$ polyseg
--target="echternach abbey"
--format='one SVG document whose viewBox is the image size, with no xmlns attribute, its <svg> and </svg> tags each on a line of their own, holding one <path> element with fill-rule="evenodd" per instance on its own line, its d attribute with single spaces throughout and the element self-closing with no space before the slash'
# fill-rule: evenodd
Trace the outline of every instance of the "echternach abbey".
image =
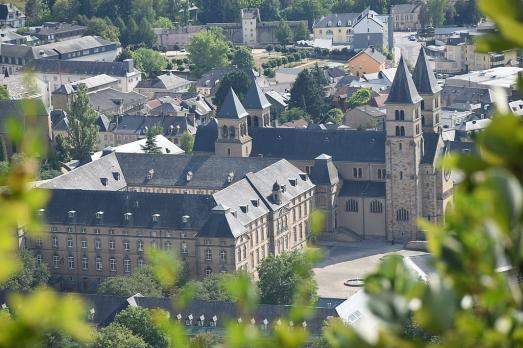
<svg viewBox="0 0 523 348">
<path fill-rule="evenodd" d="M 241 269 L 253 274 L 264 257 L 303 248 L 310 236 L 309 215 L 314 208 L 324 210 L 327 217 L 323 238 L 335 238 L 343 234 L 365 238 L 403 241 L 424 238 L 417 225 L 417 219 L 423 217 L 431 221 L 440 221 L 452 198 L 453 184 L 450 174 L 439 169 L 436 164 L 447 152 L 464 145 L 452 142 L 444 142 L 440 133 L 440 89 L 422 49 L 411 77 L 405 62 L 401 59 L 386 103 L 387 111 L 384 131 L 365 131 L 316 125 L 304 129 L 271 127 L 270 104 L 257 84 L 253 82 L 242 103 L 231 89 L 215 118 L 197 130 L 193 156 L 140 154 L 106 153 L 101 158 L 41 184 L 52 191 L 51 203 L 41 213 L 50 231 L 49 240 L 27 240 L 27 246 L 36 254 L 37 260 L 48 264 L 56 283 L 63 288 L 92 291 L 105 277 L 130 273 L 145 263 L 143 252 L 147 246 L 175 250 L 185 262 L 189 276 L 196 277 Z"/>
</svg>

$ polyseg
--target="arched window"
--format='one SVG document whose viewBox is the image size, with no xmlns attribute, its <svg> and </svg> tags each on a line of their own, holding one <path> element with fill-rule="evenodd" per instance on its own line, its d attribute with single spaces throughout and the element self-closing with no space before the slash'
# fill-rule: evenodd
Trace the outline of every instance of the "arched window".
<svg viewBox="0 0 523 348">
<path fill-rule="evenodd" d="M 251 128 L 252 124 L 251 116 L 249 116 L 251 115 L 247 116 L 247 125 L 249 129 Z"/>
<path fill-rule="evenodd" d="M 426 116 L 422 115 L 422 125 L 425 126 L 425 117 Z"/>
<path fill-rule="evenodd" d="M 406 127 L 402 126 L 400 128 L 400 134 L 401 136 L 405 136 L 405 128 Z"/>
<path fill-rule="evenodd" d="M 396 136 L 400 136 L 400 128 L 401 127 L 397 126 L 395 128 L 395 134 Z"/>
<path fill-rule="evenodd" d="M 326 35 L 327 33 L 327 39 L 332 39 L 333 35 L 333 31 L 331 30 L 327 30 Z"/>
<path fill-rule="evenodd" d="M 235 138 L 235 135 L 236 131 L 234 127 L 232 126 L 230 126 L 229 129 L 229 137 L 231 138 Z"/>
<path fill-rule="evenodd" d="M 416 135 L 418 135 L 420 131 L 419 124 L 416 124 Z"/>
<path fill-rule="evenodd" d="M 405 118 L 404 110 L 401 110 L 400 113 L 400 120 L 404 120 Z"/>
<path fill-rule="evenodd" d="M 425 104 L 423 99 L 421 102 L 421 110 L 424 110 L 425 108 Z"/>
<path fill-rule="evenodd" d="M 381 202 L 377 200 L 373 200 L 375 201 L 371 201 L 370 205 L 370 209 L 371 213 L 382 213 L 383 211 L 383 206 L 382 202 Z"/>
<path fill-rule="evenodd" d="M 224 125 L 222 128 L 222 138 L 227 138 L 228 136 L 228 127 Z"/>
<path fill-rule="evenodd" d="M 395 110 L 395 120 L 399 120 L 400 118 L 400 114 L 399 110 Z"/>
<path fill-rule="evenodd" d="M 404 209 L 405 208 L 401 208 L 396 211 L 396 220 L 399 221 L 409 221 L 409 214 L 408 210 Z"/>
<path fill-rule="evenodd" d="M 349 212 L 358 212 L 358 203 L 357 201 L 353 199 L 350 199 L 346 201 L 346 211 Z"/>
<path fill-rule="evenodd" d="M 231 149 L 229 148 L 228 147 L 227 152 L 227 153 L 230 158 L 231 154 Z"/>
<path fill-rule="evenodd" d="M 401 170 L 399 173 L 400 180 L 404 179 L 403 178 L 403 173 Z"/>
<path fill-rule="evenodd" d="M 253 125 L 255 127 L 259 127 L 259 120 L 257 116 L 254 116 Z"/>
</svg>

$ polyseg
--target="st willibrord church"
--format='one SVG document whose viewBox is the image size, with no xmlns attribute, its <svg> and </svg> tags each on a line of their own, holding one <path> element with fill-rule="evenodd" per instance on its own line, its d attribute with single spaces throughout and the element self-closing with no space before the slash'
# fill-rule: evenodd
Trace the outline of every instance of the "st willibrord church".
<svg viewBox="0 0 523 348">
<path fill-rule="evenodd" d="M 421 217 L 433 222 L 441 221 L 452 200 L 454 186 L 450 173 L 438 168 L 439 159 L 450 151 L 463 150 L 474 144 L 449 141 L 443 141 L 440 128 L 441 92 L 424 50 L 422 48 L 412 75 L 409 73 L 405 60 L 401 58 L 386 103 L 385 131 L 364 131 L 326 125 L 312 125 L 305 129 L 293 128 L 275 128 L 270 126 L 270 104 L 257 84 L 253 82 L 242 103 L 231 89 L 215 118 L 208 125 L 199 127 L 196 136 L 194 148 L 195 154 L 214 153 L 219 156 L 228 156 L 284 158 L 308 174 L 315 185 L 316 208 L 323 209 L 327 216 L 325 236 L 334 237 L 344 235 L 366 239 L 385 239 L 393 241 L 424 239 L 416 221 Z"/>
</svg>

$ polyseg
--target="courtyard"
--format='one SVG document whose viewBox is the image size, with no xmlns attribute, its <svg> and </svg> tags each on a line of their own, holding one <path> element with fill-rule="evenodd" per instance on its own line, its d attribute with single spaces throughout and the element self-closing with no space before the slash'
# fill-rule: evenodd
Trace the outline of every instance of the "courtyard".
<svg viewBox="0 0 523 348">
<path fill-rule="evenodd" d="M 359 287 L 350 287 L 343 284 L 346 280 L 357 278 L 362 278 L 371 272 L 375 270 L 384 256 L 394 254 L 405 256 L 410 256 L 424 254 L 424 252 L 404 250 L 403 245 L 396 244 L 392 246 L 390 242 L 378 241 L 360 241 L 362 242 L 340 243 L 335 242 L 329 243 L 322 243 L 321 247 L 324 252 L 324 257 L 323 261 L 319 262 L 313 270 L 318 284 L 318 295 L 322 297 L 343 298 L 347 298 L 362 288 Z"/>
</svg>

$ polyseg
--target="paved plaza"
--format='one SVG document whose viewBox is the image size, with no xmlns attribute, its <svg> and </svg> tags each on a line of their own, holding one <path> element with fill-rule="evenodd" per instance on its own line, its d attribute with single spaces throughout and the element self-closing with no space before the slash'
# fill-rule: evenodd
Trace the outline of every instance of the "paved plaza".
<svg viewBox="0 0 523 348">
<path fill-rule="evenodd" d="M 375 270 L 383 256 L 393 254 L 397 254 L 405 256 L 424 254 L 424 252 L 404 250 L 402 245 L 393 245 L 389 242 L 377 241 L 360 241 L 362 242 L 342 243 L 326 243 L 321 246 L 324 251 L 324 260 L 319 263 L 314 269 L 315 276 L 319 287 L 318 294 L 322 297 L 345 298 L 350 296 L 361 288 L 355 287 L 350 287 L 343 285 L 346 280 L 354 278 L 362 278 L 369 273 Z"/>
</svg>

